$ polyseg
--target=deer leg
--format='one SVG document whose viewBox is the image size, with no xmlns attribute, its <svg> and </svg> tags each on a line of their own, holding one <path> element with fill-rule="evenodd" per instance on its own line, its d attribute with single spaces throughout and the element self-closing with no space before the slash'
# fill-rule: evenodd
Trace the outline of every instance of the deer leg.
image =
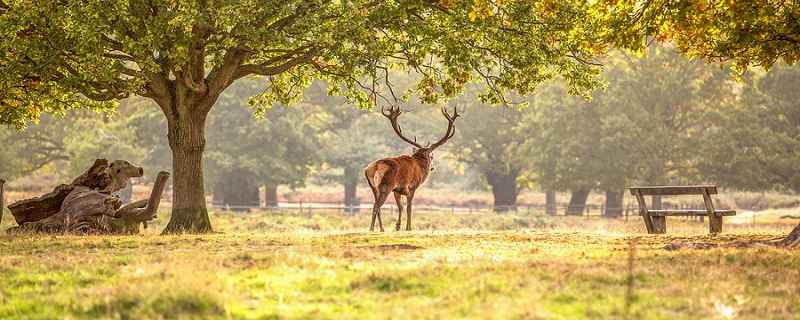
<svg viewBox="0 0 800 320">
<path fill-rule="evenodd" d="M 400 231 L 401 225 L 401 220 L 403 208 L 402 201 L 402 195 L 396 192 L 394 192 L 394 196 L 397 204 L 398 210 L 399 216 L 398 214 L 398 219 L 396 225 L 396 231 Z"/>
<path fill-rule="evenodd" d="M 411 231 L 412 230 L 411 225 L 411 218 L 412 204 L 412 200 L 414 195 L 414 191 L 410 190 L 408 194 L 406 195 L 407 201 L 407 225 L 406 229 L 407 231 Z M 399 223 L 398 226 L 399 228 Z"/>
<path fill-rule="evenodd" d="M 388 192 L 380 192 L 375 194 L 376 196 L 375 203 L 373 207 L 373 211 L 372 220 L 371 224 L 370 231 L 374 231 L 374 224 L 377 216 L 377 218 L 379 225 L 380 231 L 383 232 L 384 228 L 382 227 L 382 223 L 380 215 L 380 211 L 381 207 L 385 202 L 388 196 Z"/>
</svg>

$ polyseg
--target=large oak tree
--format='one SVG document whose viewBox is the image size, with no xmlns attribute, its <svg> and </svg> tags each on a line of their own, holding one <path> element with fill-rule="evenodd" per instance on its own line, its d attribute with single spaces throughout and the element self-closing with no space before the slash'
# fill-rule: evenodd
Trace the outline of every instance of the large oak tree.
<svg viewBox="0 0 800 320">
<path fill-rule="evenodd" d="M 196 1 L 174 0 L 125 1 L 121 0 L 4 0 L 0 2 L 0 123 L 21 128 L 44 112 L 60 112 L 75 108 L 111 110 L 117 100 L 136 95 L 154 100 L 168 121 L 167 140 L 173 154 L 173 209 L 165 233 L 212 231 L 204 198 L 203 153 L 206 147 L 205 130 L 207 116 L 222 92 L 238 79 L 254 75 L 268 77 L 268 85 L 250 101 L 262 111 L 274 102 L 288 104 L 301 98 L 300 91 L 314 79 L 327 80 L 330 94 L 340 94 L 366 108 L 381 103 L 391 104 L 408 93 L 406 89 L 420 93 L 423 101 L 431 104 L 460 93 L 464 85 L 479 79 L 486 90 L 480 94 L 484 101 L 503 103 L 510 92 L 525 94 L 534 90 L 539 83 L 560 75 L 568 80 L 573 93 L 586 93 L 600 83 L 594 58 L 609 48 L 600 29 L 601 14 L 590 10 L 589 1 L 562 2 L 554 1 L 391 0 L 312 1 L 260 0 Z M 420 81 L 410 88 L 393 88 L 388 76 L 391 70 L 418 74 Z"/>
</svg>

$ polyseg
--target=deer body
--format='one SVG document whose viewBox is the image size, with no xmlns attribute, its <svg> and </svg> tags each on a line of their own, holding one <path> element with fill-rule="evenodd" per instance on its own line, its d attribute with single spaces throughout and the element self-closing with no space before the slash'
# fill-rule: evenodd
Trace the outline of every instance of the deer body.
<svg viewBox="0 0 800 320">
<path fill-rule="evenodd" d="M 395 230 L 400 231 L 403 208 L 402 196 L 406 196 L 407 202 L 407 217 L 406 230 L 411 230 L 411 222 L 412 202 L 416 190 L 427 181 L 429 175 L 434 169 L 432 152 L 454 135 L 454 120 L 458 117 L 457 109 L 452 117 L 443 109 L 443 113 L 449 122 L 447 132 L 441 140 L 429 147 L 425 147 L 403 136 L 396 119 L 401 112 L 393 107 L 388 113 L 383 112 L 390 120 L 395 131 L 403 140 L 415 146 L 412 155 L 403 155 L 395 157 L 379 159 L 371 163 L 365 170 L 365 176 L 375 199 L 370 230 L 374 231 L 375 220 L 378 220 L 380 231 L 384 231 L 380 214 L 380 209 L 387 199 L 389 194 L 393 192 L 399 213 Z"/>
</svg>

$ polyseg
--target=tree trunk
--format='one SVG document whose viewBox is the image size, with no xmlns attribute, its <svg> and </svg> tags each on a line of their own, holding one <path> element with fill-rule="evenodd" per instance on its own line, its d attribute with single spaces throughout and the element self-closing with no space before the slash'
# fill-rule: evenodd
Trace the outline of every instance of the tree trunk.
<svg viewBox="0 0 800 320">
<path fill-rule="evenodd" d="M 572 195 L 565 215 L 583 215 L 588 197 L 590 191 L 586 189 L 581 189 L 572 193 Z"/>
<path fill-rule="evenodd" d="M 519 170 L 510 170 L 505 172 L 496 172 L 490 171 L 485 173 L 486 175 L 487 181 L 491 187 L 494 198 L 494 212 L 504 212 L 516 210 L 516 206 L 518 191 L 516 181 L 519 174 Z"/>
<path fill-rule="evenodd" d="M 620 190 L 606 190 L 605 212 L 603 214 L 604 217 L 611 218 L 617 218 L 621 216 L 623 212 L 623 199 L 624 191 Z"/>
<path fill-rule="evenodd" d="M 361 177 L 361 168 L 358 168 L 349 166 L 345 166 L 343 178 L 345 193 L 344 203 L 345 207 L 345 213 L 358 213 L 359 211 L 360 202 L 357 196 L 357 189 L 358 183 Z"/>
<path fill-rule="evenodd" d="M 264 196 L 265 202 L 265 208 L 278 208 L 278 198 L 277 191 L 278 185 L 272 184 L 270 181 L 265 184 Z"/>
<path fill-rule="evenodd" d="M 652 204 L 650 209 L 657 210 L 661 210 L 662 208 L 662 196 L 660 195 L 653 195 L 652 198 Z"/>
<path fill-rule="evenodd" d="M 205 124 L 207 113 L 193 117 L 187 106 L 182 109 L 179 105 L 171 114 L 167 114 L 168 122 L 168 138 L 173 157 L 173 201 L 172 214 L 169 222 L 162 233 L 166 234 L 189 233 L 210 233 L 212 229 L 206 205 L 203 155 L 206 144 L 205 135 Z"/>
<path fill-rule="evenodd" d="M 557 215 L 557 206 L 556 191 L 552 189 L 548 189 L 546 192 L 546 209 L 545 207 L 546 214 L 551 215 Z"/>
<path fill-rule="evenodd" d="M 213 186 L 215 200 L 218 195 L 222 205 L 234 211 L 249 211 L 251 207 L 257 207 L 259 204 L 259 198 L 258 187 L 249 178 L 250 174 L 248 171 L 236 168 L 229 172 L 223 176 L 222 180 L 217 182 L 218 185 Z"/>
</svg>

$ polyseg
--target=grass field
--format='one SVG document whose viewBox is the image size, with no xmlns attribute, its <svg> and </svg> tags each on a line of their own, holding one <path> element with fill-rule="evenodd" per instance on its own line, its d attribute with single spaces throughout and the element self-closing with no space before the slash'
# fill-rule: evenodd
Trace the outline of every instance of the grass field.
<svg viewBox="0 0 800 320">
<path fill-rule="evenodd" d="M 780 240 L 797 224 L 797 220 L 777 219 L 779 212 L 726 218 L 723 235 L 709 236 L 707 223 L 667 218 L 668 235 L 646 235 L 641 219 L 621 219 L 549 217 L 537 212 L 498 214 L 426 214 L 414 218 L 415 232 L 368 233 L 369 219 L 367 212 L 354 216 L 328 214 L 312 216 L 270 212 L 234 213 L 212 212 L 212 222 L 218 233 L 210 235 L 157 236 L 168 218 L 164 209 L 156 222 L 140 236 L 0 235 L 0 319 L 462 319 L 796 319 L 800 300 L 800 251 L 757 245 L 742 247 L 736 243 Z M 666 250 L 667 244 L 702 243 L 703 249 Z M 384 219 L 386 230 L 393 230 L 396 216 Z M 7 214 L 1 229 L 12 226 Z"/>
</svg>

